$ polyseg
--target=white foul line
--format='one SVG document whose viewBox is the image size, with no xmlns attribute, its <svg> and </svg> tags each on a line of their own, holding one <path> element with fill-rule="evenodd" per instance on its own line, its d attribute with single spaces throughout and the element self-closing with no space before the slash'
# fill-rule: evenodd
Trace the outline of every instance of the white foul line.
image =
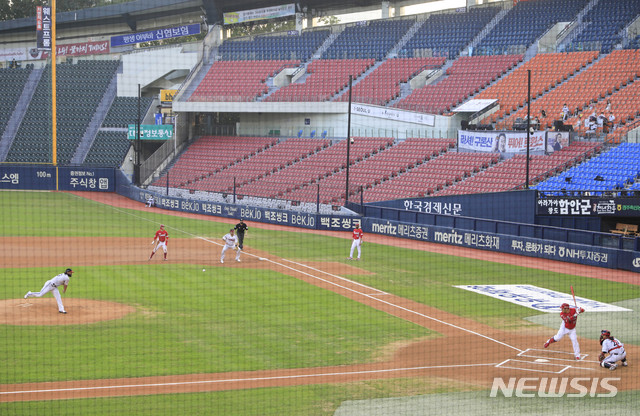
<svg viewBox="0 0 640 416">
<path fill-rule="evenodd" d="M 315 271 L 328 275 L 337 279 L 343 280 L 355 285 L 360 286 L 364 288 L 369 289 L 373 291 L 378 292 L 378 295 L 388 295 L 388 293 L 372 287 L 351 280 L 322 270 L 300 263 L 292 261 L 287 259 L 283 259 L 283 260 L 294 264 L 299 266 L 308 268 Z"/>
<path fill-rule="evenodd" d="M 375 296 L 360 292 L 356 290 L 319 277 L 278 262 L 265 258 L 265 260 L 274 264 L 326 283 L 339 287 L 342 289 L 347 290 L 375 301 L 412 314 L 419 316 L 423 318 L 432 320 L 441 324 L 449 326 L 454 328 L 486 339 L 490 341 L 507 347 L 517 351 L 523 351 L 518 348 L 471 330 L 443 321 L 438 319 L 409 309 L 375 297 Z M 343 277 L 342 279 L 351 283 L 356 283 Z M 197 237 L 209 242 L 213 242 L 202 237 Z M 284 259 L 282 260 L 297 264 L 296 262 Z"/>
<path fill-rule="evenodd" d="M 209 380 L 158 383 L 138 384 L 120 385 L 66 388 L 0 392 L 0 395 L 27 394 L 55 392 L 76 391 L 113 389 L 135 388 L 173 386 L 180 385 L 212 384 L 223 383 L 248 382 L 278 380 L 286 380 L 306 378 L 323 377 L 367 374 L 384 373 L 425 370 L 432 369 L 462 367 L 495 366 L 495 363 L 487 363 L 485 364 L 443 365 L 439 366 L 427 366 L 402 368 L 339 372 L 278 376 L 239 378 L 231 379 Z"/>
</svg>

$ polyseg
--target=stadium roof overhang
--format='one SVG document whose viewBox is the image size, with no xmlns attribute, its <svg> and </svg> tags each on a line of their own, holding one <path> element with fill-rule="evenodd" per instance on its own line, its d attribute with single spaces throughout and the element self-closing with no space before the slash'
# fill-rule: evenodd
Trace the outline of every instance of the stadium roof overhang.
<svg viewBox="0 0 640 416">
<path fill-rule="evenodd" d="M 89 28 L 96 25 L 109 25 L 126 24 L 132 32 L 136 31 L 141 21 L 171 17 L 179 18 L 180 16 L 197 13 L 206 17 L 210 24 L 222 23 L 223 13 L 295 3 L 298 10 L 314 14 L 318 16 L 368 10 L 380 9 L 381 0 L 262 0 L 136 0 L 127 3 L 123 3 L 68 12 L 56 13 L 56 28 L 61 29 L 74 29 Z M 34 16 L 26 18 L 0 22 L 0 37 L 4 34 L 27 33 L 35 32 L 36 17 L 34 9 Z M 407 0 L 394 2 L 394 6 L 398 7 L 440 0 Z"/>
</svg>

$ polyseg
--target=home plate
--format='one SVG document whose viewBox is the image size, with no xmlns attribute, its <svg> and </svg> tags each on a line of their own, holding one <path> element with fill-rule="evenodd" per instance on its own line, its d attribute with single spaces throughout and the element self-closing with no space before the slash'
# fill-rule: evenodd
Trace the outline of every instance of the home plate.
<svg viewBox="0 0 640 416">
<path fill-rule="evenodd" d="M 540 358 L 540 359 L 533 360 L 536 362 L 540 362 L 545 363 L 550 361 L 548 359 L 544 359 Z"/>
</svg>

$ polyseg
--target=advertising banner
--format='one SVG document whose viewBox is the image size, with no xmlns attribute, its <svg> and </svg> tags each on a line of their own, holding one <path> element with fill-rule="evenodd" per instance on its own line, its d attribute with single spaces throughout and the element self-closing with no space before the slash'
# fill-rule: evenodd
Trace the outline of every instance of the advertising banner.
<svg viewBox="0 0 640 416">
<path fill-rule="evenodd" d="M 27 50 L 24 48 L 12 48 L 10 49 L 4 49 L 0 50 L 0 61 L 10 61 L 14 59 L 20 61 L 27 60 L 28 58 Z"/>
<path fill-rule="evenodd" d="M 56 48 L 56 52 L 57 56 L 79 56 L 84 55 L 105 54 L 110 53 L 110 48 L 108 39 L 103 41 L 86 42 L 67 44 L 62 45 L 57 43 Z M 49 57 L 49 52 L 43 51 L 39 58 L 40 59 L 45 59 Z"/>
<path fill-rule="evenodd" d="M 173 101 L 173 99 L 177 92 L 177 89 L 161 89 L 160 92 L 160 101 L 164 103 L 168 103 Z"/>
<path fill-rule="evenodd" d="M 115 170 L 111 168 L 85 168 L 75 167 L 31 166 L 7 166 L 0 166 L 0 189 L 17 190 L 62 190 L 115 192 Z"/>
<path fill-rule="evenodd" d="M 52 32 L 51 7 L 38 6 L 36 9 L 36 31 L 37 49 L 44 50 L 51 50 Z"/>
<path fill-rule="evenodd" d="M 562 261 L 602 267 L 615 268 L 617 264 L 617 250 L 601 247 L 596 247 L 565 242 L 507 235 L 427 225 L 420 225 L 389 220 L 370 218 L 364 218 L 363 223 L 363 231 L 386 235 L 394 237 L 407 238 L 455 246 L 488 250 Z"/>
<path fill-rule="evenodd" d="M 458 148 L 473 151 L 489 152 L 512 153 L 526 153 L 527 149 L 527 136 L 526 132 L 504 132 L 482 131 L 468 131 L 460 130 L 458 133 Z M 537 131 L 529 136 L 529 151 L 545 151 L 546 131 Z"/>
<path fill-rule="evenodd" d="M 225 25 L 241 23 L 246 22 L 290 16 L 295 14 L 295 3 L 283 5 L 235 12 L 223 13 L 223 19 Z"/>
<path fill-rule="evenodd" d="M 73 167 L 60 167 L 58 170 L 58 189 L 64 191 L 90 191 L 115 192 L 115 176 L 113 168 L 95 168 Z"/>
<path fill-rule="evenodd" d="M 133 44 L 179 37 L 199 34 L 201 31 L 201 27 L 199 23 L 194 24 L 184 25 L 170 28 L 153 30 L 125 35 L 113 36 L 110 41 L 111 47 L 132 45 Z"/>
<path fill-rule="evenodd" d="M 533 285 L 523 284 L 516 285 L 457 285 L 455 287 L 526 307 L 542 312 L 547 312 L 558 313 L 560 304 L 564 303 L 575 304 L 572 295 L 568 293 L 564 293 L 545 288 L 541 288 Z M 582 297 L 576 296 L 575 299 L 578 306 L 582 307 L 589 312 L 621 312 L 632 311 L 629 309 Z"/>
<path fill-rule="evenodd" d="M 536 206 L 536 215 L 549 216 L 617 216 L 636 217 L 640 215 L 640 198 L 632 197 L 600 198 L 602 197 L 549 197 L 545 198 L 538 198 Z"/>
<path fill-rule="evenodd" d="M 351 113 L 355 115 L 359 115 L 386 119 L 390 120 L 406 122 L 430 126 L 434 126 L 435 122 L 435 116 L 427 114 L 420 113 L 383 107 L 360 104 L 351 104 Z"/>
<path fill-rule="evenodd" d="M 56 183 L 56 172 L 54 167 L 30 167 L 2 165 L 0 168 L 0 189 L 19 190 L 54 190 Z"/>
<path fill-rule="evenodd" d="M 157 125 L 140 125 L 140 136 L 141 140 L 168 140 L 173 138 L 173 125 Z M 128 124 L 128 140 L 136 140 L 136 124 Z"/>
</svg>

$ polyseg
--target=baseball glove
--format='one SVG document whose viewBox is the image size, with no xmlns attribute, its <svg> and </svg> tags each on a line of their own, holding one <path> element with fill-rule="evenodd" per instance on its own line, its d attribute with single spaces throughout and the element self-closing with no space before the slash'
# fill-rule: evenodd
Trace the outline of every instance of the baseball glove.
<svg viewBox="0 0 640 416">
<path fill-rule="evenodd" d="M 601 352 L 598 357 L 598 359 L 601 363 L 604 360 L 605 356 L 606 355 L 602 352 Z"/>
</svg>

